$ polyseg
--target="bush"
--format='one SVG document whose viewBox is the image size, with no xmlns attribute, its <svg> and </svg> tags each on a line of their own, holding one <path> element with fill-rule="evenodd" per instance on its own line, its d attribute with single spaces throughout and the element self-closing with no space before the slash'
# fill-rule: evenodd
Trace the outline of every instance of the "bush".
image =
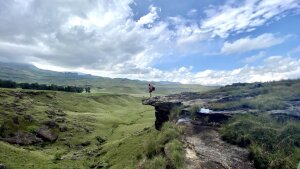
<svg viewBox="0 0 300 169">
<path fill-rule="evenodd" d="M 150 160 L 147 160 L 144 165 L 144 168 L 147 169 L 166 169 L 167 164 L 167 160 L 164 157 L 160 156 L 156 156 L 156 157 Z"/>
<path fill-rule="evenodd" d="M 156 137 L 153 137 L 147 140 L 146 141 L 144 145 L 145 154 L 147 158 L 151 158 L 158 154 L 159 152 L 160 147 L 157 142 Z"/>
<path fill-rule="evenodd" d="M 62 157 L 63 153 L 59 152 L 55 153 L 54 156 L 53 161 L 58 161 L 62 159 Z"/>
<path fill-rule="evenodd" d="M 266 114 L 257 116 L 251 115 L 237 115 L 231 119 L 228 123 L 221 128 L 221 132 L 222 138 L 226 141 L 230 143 L 236 144 L 242 147 L 248 147 L 250 152 L 250 157 L 254 162 L 255 167 L 259 169 L 272 168 L 294 168 L 300 160 L 300 149 L 299 151 L 300 143 L 300 126 L 298 121 L 287 120 L 283 122 L 278 122 L 268 115 L 264 115 Z"/>
<path fill-rule="evenodd" d="M 165 145 L 165 151 L 166 155 L 171 162 L 171 163 L 174 168 L 179 169 L 183 168 L 184 160 L 184 151 L 183 144 L 177 140 L 172 140 L 172 141 Z"/>
<path fill-rule="evenodd" d="M 176 106 L 172 108 L 170 112 L 170 117 L 169 115 L 170 120 L 175 121 L 176 121 L 178 117 L 179 117 L 181 112 L 182 112 L 183 107 L 181 106 Z"/>
<path fill-rule="evenodd" d="M 172 166 L 179 169 L 183 167 L 184 159 L 184 155 L 183 150 L 184 152 L 183 144 L 179 141 L 181 138 L 181 132 L 180 130 L 174 123 L 170 122 L 165 122 L 160 132 L 156 133 L 155 133 L 145 142 L 144 147 L 145 157 L 146 155 L 147 160 L 145 163 L 145 169 L 150 168 L 156 169 L 157 168 L 161 168 L 165 169 L 167 165 L 168 166 Z M 168 161 L 167 159 L 162 156 L 164 156 L 168 157 Z"/>
<path fill-rule="evenodd" d="M 38 131 L 38 126 L 32 125 L 31 126 L 27 126 L 26 130 L 31 133 L 36 133 L 37 129 Z"/>
</svg>

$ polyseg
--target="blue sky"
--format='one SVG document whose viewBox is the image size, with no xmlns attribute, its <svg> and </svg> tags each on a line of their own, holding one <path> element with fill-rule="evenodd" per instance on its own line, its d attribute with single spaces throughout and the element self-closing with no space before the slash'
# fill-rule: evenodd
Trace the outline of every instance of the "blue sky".
<svg viewBox="0 0 300 169">
<path fill-rule="evenodd" d="M 271 81 L 285 79 L 295 79 L 300 77 L 300 0 L 294 0 L 200 0 L 109 0 L 88 1 L 84 0 L 66 1 L 54 0 L 50 2 L 34 0 L 15 0 L 13 1 L 0 1 L 0 61 L 9 62 L 17 62 L 33 64 L 40 68 L 58 71 L 73 71 L 108 77 L 120 77 L 134 79 L 160 81 L 171 81 L 185 83 L 193 83 L 207 85 L 222 85 L 241 82 Z"/>
</svg>

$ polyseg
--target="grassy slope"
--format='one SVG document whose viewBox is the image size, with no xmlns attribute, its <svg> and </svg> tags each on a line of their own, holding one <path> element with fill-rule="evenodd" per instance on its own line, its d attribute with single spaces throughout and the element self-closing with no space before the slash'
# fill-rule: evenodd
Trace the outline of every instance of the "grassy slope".
<svg viewBox="0 0 300 169">
<path fill-rule="evenodd" d="M 59 138 L 65 138 L 66 141 L 59 140 L 55 143 L 41 148 L 32 146 L 24 147 L 13 146 L 0 141 L 0 163 L 5 163 L 10 168 L 18 169 L 19 168 L 79 168 L 87 168 L 90 164 L 101 162 L 109 165 L 113 168 L 134 168 L 138 162 L 136 155 L 142 153 L 143 140 L 147 139 L 148 132 L 157 132 L 153 130 L 154 119 L 153 108 L 141 105 L 140 98 L 127 95 L 105 94 L 78 94 L 59 92 L 51 92 L 22 90 L 0 89 L 1 98 L 0 111 L 9 115 L 0 115 L 0 123 L 4 124 L 4 121 L 10 121 L 10 118 L 15 115 L 18 107 L 22 107 L 26 113 L 34 116 L 35 122 L 32 124 L 23 124 L 18 127 L 18 130 L 26 130 L 29 125 L 39 125 L 48 118 L 45 111 L 49 109 L 60 109 L 67 113 L 67 121 L 64 125 L 68 126 L 69 131 L 63 133 L 59 133 Z M 107 142 L 101 146 L 96 145 L 96 136 L 107 137 Z M 91 145 L 86 147 L 80 148 L 75 146 L 85 141 L 91 141 Z M 55 155 L 62 154 L 63 160 L 53 161 Z M 95 153 L 88 158 L 88 152 L 102 153 L 99 157 L 95 157 Z M 16 99 L 16 93 L 22 93 L 22 99 Z M 74 154 L 78 154 L 78 160 L 70 160 Z M 71 148 L 65 145 L 65 141 L 70 144 Z M 87 132 L 84 128 L 88 129 L 91 132 Z"/>
</svg>

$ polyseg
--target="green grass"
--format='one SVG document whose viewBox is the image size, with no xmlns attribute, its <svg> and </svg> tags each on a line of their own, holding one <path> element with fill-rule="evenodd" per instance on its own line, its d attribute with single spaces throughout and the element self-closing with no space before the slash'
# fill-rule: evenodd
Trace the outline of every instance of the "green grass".
<svg viewBox="0 0 300 169">
<path fill-rule="evenodd" d="M 250 158 L 254 160 L 254 164 L 256 168 L 260 169 L 269 168 L 296 168 L 300 160 L 300 126 L 298 121 L 291 120 L 287 119 L 284 120 L 280 119 L 276 119 L 264 114 L 256 116 L 247 114 L 249 115 L 237 115 L 234 117 L 225 125 L 221 128 L 222 138 L 226 141 L 238 145 L 242 147 L 247 147 L 250 152 Z"/>
<path fill-rule="evenodd" d="M 140 165 L 147 169 L 153 169 L 160 168 L 164 169 L 167 167 L 166 166 L 176 169 L 181 169 L 185 168 L 184 160 L 185 156 L 181 135 L 182 133 L 182 128 L 181 128 L 177 126 L 172 122 L 165 122 L 160 132 L 152 132 L 149 138 L 149 139 L 145 141 L 144 146 L 144 154 L 145 158 L 143 160 L 145 161 Z"/>
<path fill-rule="evenodd" d="M 102 93 L 82 94 L 48 91 L 37 91 L 14 89 L 0 89 L 1 100 L 0 107 L 0 113 L 6 113 L 0 115 L 0 124 L 7 126 L 7 133 L 19 130 L 34 132 L 45 120 L 49 120 L 48 115 L 44 112 L 50 109 L 57 110 L 61 110 L 66 113 L 66 123 L 58 123 L 68 128 L 68 132 L 59 132 L 59 139 L 53 144 L 45 144 L 44 147 L 38 146 L 22 146 L 24 147 L 10 145 L 4 142 L 0 142 L 0 163 L 4 163 L 10 168 L 18 169 L 21 168 L 44 169 L 59 168 L 87 168 L 93 165 L 102 165 L 111 168 L 134 168 L 138 165 L 139 161 L 136 157 L 137 154 L 142 154 L 144 141 L 151 133 L 156 132 L 153 126 L 154 122 L 154 118 L 153 108 L 149 106 L 145 106 L 140 103 L 142 98 L 123 94 L 110 94 Z M 24 121 L 23 114 L 32 115 L 34 119 L 33 123 Z M 14 116 L 18 116 L 20 121 L 20 125 L 13 125 L 11 118 Z M 90 140 L 91 144 L 85 147 L 78 147 L 77 145 Z M 107 140 L 101 144 L 96 140 L 99 136 Z M 22 114 L 20 115 L 16 115 L 16 111 Z M 16 95 L 21 95 L 20 100 Z M 17 107 L 21 107 L 20 111 Z"/>
<path fill-rule="evenodd" d="M 246 84 L 239 86 L 228 86 L 208 92 L 208 94 L 213 95 L 221 95 L 224 97 L 228 97 L 234 100 L 219 101 L 215 101 L 209 102 L 208 107 L 214 110 L 224 110 L 247 109 L 256 109 L 262 111 L 276 110 L 281 109 L 285 109 L 289 107 L 289 101 L 300 100 L 300 80 L 289 80 L 285 81 L 273 82 L 267 83 L 263 83 L 262 87 L 256 88 L 255 85 L 257 84 Z"/>
</svg>

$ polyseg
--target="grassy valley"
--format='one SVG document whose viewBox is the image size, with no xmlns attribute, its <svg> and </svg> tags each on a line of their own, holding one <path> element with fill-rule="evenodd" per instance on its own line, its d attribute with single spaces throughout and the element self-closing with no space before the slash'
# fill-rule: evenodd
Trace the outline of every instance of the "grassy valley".
<svg viewBox="0 0 300 169">
<path fill-rule="evenodd" d="M 61 92 L 53 92 L 22 90 L 0 89 L 1 102 L 0 107 L 0 122 L 2 130 L 2 136 L 7 136 L 12 135 L 17 131 L 34 132 L 44 123 L 50 121 L 54 121 L 58 126 L 51 129 L 59 135 L 56 143 L 44 142 L 37 146 L 15 146 L 1 141 L 0 163 L 5 163 L 10 168 L 87 168 L 93 165 L 98 165 L 109 166 L 112 168 L 131 168 L 137 165 L 138 161 L 136 155 L 142 153 L 144 140 L 147 140 L 147 132 L 157 132 L 152 129 L 154 117 L 152 108 L 140 105 L 140 99 L 129 95 L 101 94 L 77 94 Z M 32 121 L 26 121 L 24 117 L 31 115 Z M 18 124 L 15 124 L 12 119 L 18 117 Z M 63 127 L 67 127 L 66 131 L 62 132 L 59 130 Z M 59 116 L 59 112 L 64 112 L 63 116 Z"/>
</svg>

